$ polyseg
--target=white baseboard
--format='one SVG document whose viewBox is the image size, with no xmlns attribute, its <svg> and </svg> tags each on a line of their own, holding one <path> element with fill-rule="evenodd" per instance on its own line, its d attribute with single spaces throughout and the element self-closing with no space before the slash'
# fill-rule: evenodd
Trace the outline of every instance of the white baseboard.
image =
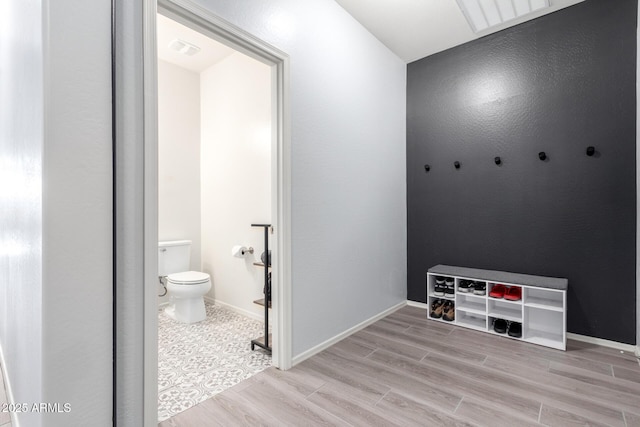
<svg viewBox="0 0 640 427">
<path fill-rule="evenodd" d="M 2 373 L 7 401 L 8 404 L 15 404 L 15 400 L 12 391 L 11 383 L 7 373 L 6 366 L 6 362 L 4 357 L 4 353 L 1 344 L 0 347 L 0 366 Z M 10 411 L 11 425 L 15 427 L 19 427 L 20 425 L 17 416 L 17 412 Z"/>
<path fill-rule="evenodd" d="M 359 331 L 394 312 L 407 305 L 407 301 L 403 301 L 368 319 L 341 333 L 325 341 L 298 355 L 293 357 L 292 366 L 294 366 L 333 345 L 345 338 Z"/>
<path fill-rule="evenodd" d="M 205 295 L 204 300 L 209 303 L 220 306 L 252 319 L 260 321 L 264 321 L 264 316 L 241 308 L 215 299 Z"/>
<path fill-rule="evenodd" d="M 426 310 L 427 309 L 429 308 L 428 304 L 414 301 L 408 300 L 407 301 L 407 305 L 413 307 L 421 308 Z"/>
<path fill-rule="evenodd" d="M 632 353 L 635 353 L 637 349 L 636 346 L 628 344 L 621 343 L 614 341 L 603 339 L 587 336 L 571 333 L 567 333 L 567 339 L 572 339 L 578 341 L 594 344 L 602 346 L 616 349 L 621 350 Z"/>
</svg>

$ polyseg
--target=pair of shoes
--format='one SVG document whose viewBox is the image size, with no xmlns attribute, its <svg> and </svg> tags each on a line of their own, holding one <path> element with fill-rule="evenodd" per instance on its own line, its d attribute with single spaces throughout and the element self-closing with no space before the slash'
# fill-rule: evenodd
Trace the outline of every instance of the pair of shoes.
<svg viewBox="0 0 640 427">
<path fill-rule="evenodd" d="M 486 295 L 486 283 L 482 282 L 476 282 L 469 280 L 460 280 L 460 283 L 458 287 L 458 291 L 464 293 L 472 293 L 476 295 Z"/>
<path fill-rule="evenodd" d="M 522 337 L 522 326 L 520 322 L 507 321 L 503 319 L 495 319 L 493 323 L 493 328 L 496 333 L 502 334 L 506 333 L 510 336 L 518 338 Z"/>
<path fill-rule="evenodd" d="M 455 292 L 454 287 L 454 278 L 445 278 L 439 276 L 435 278 L 434 295 L 437 296 L 444 296 L 453 297 Z"/>
<path fill-rule="evenodd" d="M 432 318 L 438 319 L 442 317 L 443 315 L 444 307 L 447 300 L 441 299 L 435 299 L 431 305 L 430 316 Z"/>
<path fill-rule="evenodd" d="M 501 284 L 495 284 L 490 291 L 489 296 L 493 298 L 503 298 L 507 300 L 514 301 L 520 300 L 522 297 L 522 288 L 518 286 L 513 286 L 509 287 Z"/>
<path fill-rule="evenodd" d="M 444 305 L 442 319 L 446 321 L 453 321 L 455 318 L 455 303 L 451 301 L 446 301 Z"/>
<path fill-rule="evenodd" d="M 449 300 L 443 299 L 435 299 L 431 305 L 430 313 L 430 317 L 435 319 L 439 319 L 441 318 L 446 321 L 453 321 L 455 318 L 455 306 L 454 302 Z"/>
</svg>

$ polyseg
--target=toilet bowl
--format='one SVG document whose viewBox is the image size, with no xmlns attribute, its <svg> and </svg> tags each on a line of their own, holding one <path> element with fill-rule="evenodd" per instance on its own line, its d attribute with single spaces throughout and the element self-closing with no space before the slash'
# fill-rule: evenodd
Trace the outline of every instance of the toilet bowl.
<svg viewBox="0 0 640 427">
<path fill-rule="evenodd" d="M 203 296 L 211 289 L 211 283 L 209 274 L 193 271 L 188 271 L 171 274 L 167 276 L 167 288 L 170 299 L 169 306 L 165 308 L 165 313 L 170 317 L 177 321 L 190 324 L 204 320 L 206 317 L 205 305 Z"/>
</svg>

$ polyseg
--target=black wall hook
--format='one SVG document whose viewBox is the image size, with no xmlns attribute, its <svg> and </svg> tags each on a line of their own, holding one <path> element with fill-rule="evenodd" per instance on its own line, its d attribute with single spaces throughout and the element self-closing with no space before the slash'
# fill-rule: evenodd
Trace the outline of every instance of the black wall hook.
<svg viewBox="0 0 640 427">
<path fill-rule="evenodd" d="M 498 156 L 494 158 L 494 161 L 496 165 L 500 165 L 502 162 L 501 158 Z"/>
<path fill-rule="evenodd" d="M 460 163 L 459 161 L 455 161 L 454 163 L 454 167 L 457 169 L 461 168 L 460 167 Z"/>
<path fill-rule="evenodd" d="M 547 156 L 545 152 L 543 151 L 541 152 L 539 152 L 538 155 L 539 159 L 543 161 L 547 159 Z"/>
<path fill-rule="evenodd" d="M 587 156 L 593 156 L 595 153 L 595 147 L 593 146 L 589 146 L 588 148 L 587 146 L 586 152 Z"/>
<path fill-rule="evenodd" d="M 430 165 L 426 164 L 424 166 L 425 172 L 429 172 L 430 170 Z"/>
</svg>

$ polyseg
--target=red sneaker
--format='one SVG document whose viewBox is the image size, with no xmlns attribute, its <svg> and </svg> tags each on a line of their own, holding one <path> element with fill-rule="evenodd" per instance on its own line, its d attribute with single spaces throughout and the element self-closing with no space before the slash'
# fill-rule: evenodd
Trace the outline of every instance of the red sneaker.
<svg viewBox="0 0 640 427">
<path fill-rule="evenodd" d="M 506 288 L 504 285 L 500 284 L 495 284 L 492 288 L 489 294 L 490 297 L 495 298 L 503 298 L 505 294 Z"/>
<path fill-rule="evenodd" d="M 520 300 L 522 297 L 522 288 L 518 286 L 514 286 L 509 288 L 506 290 L 504 297 L 505 300 L 516 301 Z"/>
</svg>

